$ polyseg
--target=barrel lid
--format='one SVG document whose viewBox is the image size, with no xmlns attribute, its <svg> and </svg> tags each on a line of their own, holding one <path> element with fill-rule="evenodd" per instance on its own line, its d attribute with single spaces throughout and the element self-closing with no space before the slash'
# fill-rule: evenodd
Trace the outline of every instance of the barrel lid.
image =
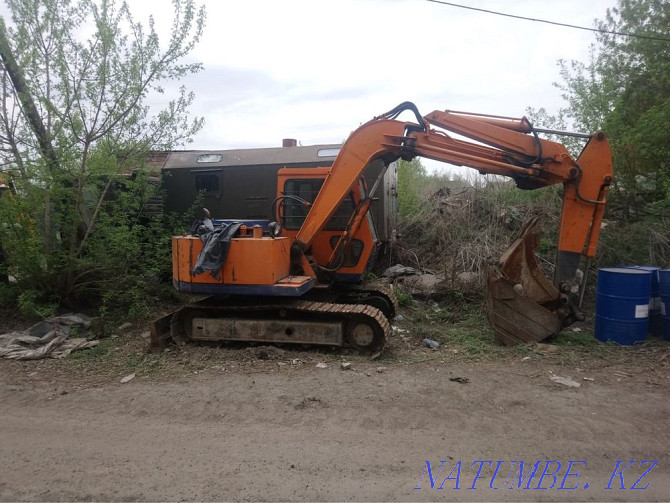
<svg viewBox="0 0 670 503">
<path fill-rule="evenodd" d="M 628 268 L 639 269 L 648 271 L 652 272 L 661 270 L 662 268 L 659 266 L 652 266 L 646 265 L 642 266 L 638 265 L 633 265 L 635 266 L 625 266 Z"/>
<path fill-rule="evenodd" d="M 615 273 L 620 274 L 651 274 L 651 272 L 647 270 L 635 268 L 617 267 L 612 267 L 608 268 L 599 268 L 599 272 Z"/>
</svg>

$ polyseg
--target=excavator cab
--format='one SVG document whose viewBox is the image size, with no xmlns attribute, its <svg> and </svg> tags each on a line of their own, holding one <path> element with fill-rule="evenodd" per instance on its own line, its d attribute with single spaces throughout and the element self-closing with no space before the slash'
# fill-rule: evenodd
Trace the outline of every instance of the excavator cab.
<svg viewBox="0 0 670 503">
<path fill-rule="evenodd" d="M 397 301 L 387 285 L 363 286 L 359 282 L 372 265 L 381 245 L 368 206 L 369 201 L 365 179 L 360 176 L 339 203 L 310 248 L 310 260 L 305 267 L 291 258 L 291 246 L 309 214 L 314 202 L 331 172 L 331 168 L 281 168 L 277 177 L 277 194 L 272 210 L 275 220 L 227 220 L 205 219 L 208 229 L 203 234 L 198 230 L 206 225 L 195 225 L 190 234 L 172 237 L 173 284 L 178 291 L 212 295 L 205 300 L 154 321 L 151 326 L 151 347 L 159 349 L 169 342 L 204 341 L 234 341 L 349 346 L 366 353 L 379 354 L 390 332 L 389 319 L 395 316 Z M 344 246 L 343 235 L 348 237 Z M 351 215 L 363 215 L 357 219 Z"/>
<path fill-rule="evenodd" d="M 366 272 L 373 266 L 381 247 L 371 214 L 367 211 L 359 226 L 353 233 L 347 246 L 341 246 L 341 238 L 350 228 L 352 216 L 356 214 L 356 209 L 367 197 L 368 188 L 364 178 L 360 176 L 337 207 L 321 231 L 315 238 L 311 246 L 311 253 L 314 264 L 327 264 L 327 267 L 318 267 L 315 271 L 321 283 L 358 283 Z M 294 241 L 325 181 L 330 172 L 330 168 L 303 169 L 286 168 L 278 170 L 278 199 L 276 215 L 284 230 L 283 235 Z"/>
</svg>

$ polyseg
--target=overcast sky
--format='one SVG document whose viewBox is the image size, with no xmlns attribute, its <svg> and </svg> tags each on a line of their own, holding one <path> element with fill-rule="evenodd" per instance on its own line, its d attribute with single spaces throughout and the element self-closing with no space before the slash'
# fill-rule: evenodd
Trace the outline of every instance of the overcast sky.
<svg viewBox="0 0 670 503">
<path fill-rule="evenodd" d="M 589 47 L 595 40 L 595 33 L 465 10 L 421 0 L 206 0 L 207 24 L 204 36 L 194 55 L 206 68 L 186 84 L 197 94 L 193 112 L 206 118 L 205 128 L 188 148 L 231 148 L 281 146 L 281 138 L 296 138 L 304 145 L 343 141 L 358 125 L 406 100 L 413 101 L 424 115 L 437 108 L 519 116 L 530 106 L 554 112 L 563 104 L 558 90 L 551 83 L 559 80 L 557 59 L 587 60 Z M 455 3 L 529 17 L 591 27 L 595 18 L 604 18 L 607 7 L 614 7 L 616 0 L 463 0 Z"/>
<path fill-rule="evenodd" d="M 562 104 L 560 92 L 551 84 L 559 79 L 558 58 L 586 61 L 590 45 L 595 41 L 595 33 L 466 10 L 421 0 L 204 0 L 208 14 L 204 37 L 192 56 L 204 64 L 205 70 L 183 82 L 197 94 L 192 113 L 205 118 L 205 127 L 188 149 L 219 149 L 280 146 L 282 138 L 295 138 L 304 145 L 342 142 L 358 125 L 404 101 L 413 101 L 424 115 L 437 108 L 516 116 L 521 116 L 528 106 L 555 112 Z M 607 8 L 616 5 L 616 0 L 454 0 L 460 4 L 534 18 L 592 27 L 595 18 L 603 19 Z M 171 22 L 171 2 L 167 0 L 129 1 L 136 20 L 145 21 L 153 13 L 159 30 Z"/>
</svg>

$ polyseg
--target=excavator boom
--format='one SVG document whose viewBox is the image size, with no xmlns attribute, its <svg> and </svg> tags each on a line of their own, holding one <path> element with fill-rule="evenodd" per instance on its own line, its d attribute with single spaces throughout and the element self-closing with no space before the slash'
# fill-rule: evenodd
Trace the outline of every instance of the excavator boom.
<svg viewBox="0 0 670 503">
<path fill-rule="evenodd" d="M 503 256 L 500 262 L 489 274 L 489 313 L 498 337 L 505 343 L 543 339 L 582 317 L 579 308 L 581 295 L 573 292 L 582 255 L 591 259 L 595 254 L 608 190 L 613 178 L 611 151 L 604 133 L 600 132 L 591 137 L 580 156 L 576 160 L 561 143 L 539 138 L 527 118 L 514 118 L 438 110 L 422 117 L 412 103 L 403 103 L 389 112 L 373 119 L 360 127 L 347 139 L 293 244 L 292 257 L 305 263 L 305 253 L 339 203 L 366 167 L 375 160 L 382 159 L 386 165 L 399 158 L 408 160 L 418 156 L 478 170 L 482 174 L 502 175 L 512 178 L 519 188 L 529 190 L 562 183 L 564 187 L 562 216 L 559 232 L 556 272 L 553 283 L 546 279 L 535 262 L 533 251 L 537 244 L 535 222 L 529 223 L 520 237 Z M 402 122 L 395 119 L 405 110 L 414 112 L 417 122 Z M 475 143 L 451 137 L 445 130 L 472 139 Z M 523 330 L 528 323 L 538 325 L 534 331 Z"/>
</svg>

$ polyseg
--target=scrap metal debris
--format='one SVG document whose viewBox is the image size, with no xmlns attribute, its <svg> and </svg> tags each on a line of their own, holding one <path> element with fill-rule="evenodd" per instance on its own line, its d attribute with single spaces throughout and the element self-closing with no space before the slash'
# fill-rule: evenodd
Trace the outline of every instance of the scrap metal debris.
<svg viewBox="0 0 670 503">
<path fill-rule="evenodd" d="M 63 358 L 73 351 L 97 346 L 100 341 L 90 341 L 83 337 L 70 338 L 70 333 L 80 335 L 91 327 L 91 319 L 83 314 L 69 314 L 53 317 L 38 323 L 23 332 L 11 332 L 0 335 L 0 357 L 21 360 L 35 360 L 49 357 L 54 358 Z"/>
<path fill-rule="evenodd" d="M 568 377 L 563 377 L 553 375 L 555 376 L 550 376 L 550 380 L 559 384 L 565 385 L 565 386 L 569 387 L 573 387 L 577 388 L 581 386 L 581 384 Z"/>
</svg>

